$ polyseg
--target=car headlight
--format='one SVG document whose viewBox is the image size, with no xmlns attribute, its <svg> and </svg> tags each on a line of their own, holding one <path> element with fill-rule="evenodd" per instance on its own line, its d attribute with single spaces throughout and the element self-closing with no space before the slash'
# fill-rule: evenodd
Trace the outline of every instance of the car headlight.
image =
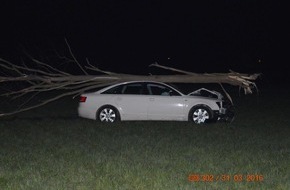
<svg viewBox="0 0 290 190">
<path fill-rule="evenodd" d="M 220 109 L 221 107 L 221 102 L 216 102 L 216 104 L 217 104 Z"/>
</svg>

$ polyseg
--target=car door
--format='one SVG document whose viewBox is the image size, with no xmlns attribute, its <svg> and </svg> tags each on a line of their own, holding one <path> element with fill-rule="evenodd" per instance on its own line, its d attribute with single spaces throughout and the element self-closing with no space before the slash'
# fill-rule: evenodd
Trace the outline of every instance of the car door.
<svg viewBox="0 0 290 190">
<path fill-rule="evenodd" d="M 122 120 L 147 120 L 147 112 L 148 104 L 149 100 L 148 99 L 146 90 L 143 83 L 130 83 L 123 86 L 120 94 L 116 96 L 115 102 L 118 105 Z"/>
<path fill-rule="evenodd" d="M 168 87 L 161 84 L 153 83 L 148 83 L 147 86 L 150 95 L 148 97 L 149 101 L 148 110 L 148 119 L 151 120 L 186 120 L 184 113 L 184 106 L 185 98 L 179 94 L 179 93 Z"/>
</svg>

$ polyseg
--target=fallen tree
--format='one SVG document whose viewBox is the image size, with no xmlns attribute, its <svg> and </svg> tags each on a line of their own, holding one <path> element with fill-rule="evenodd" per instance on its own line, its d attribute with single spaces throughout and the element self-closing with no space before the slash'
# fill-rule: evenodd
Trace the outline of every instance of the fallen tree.
<svg viewBox="0 0 290 190">
<path fill-rule="evenodd" d="M 33 105 L 22 105 L 21 108 L 5 113 L 0 113 L 0 117 L 11 115 L 39 107 L 67 96 L 77 96 L 85 91 L 90 90 L 109 85 L 127 81 L 153 81 L 169 83 L 217 83 L 221 85 L 228 98 L 231 99 L 227 92 L 223 88 L 222 84 L 228 84 L 239 87 L 244 90 L 244 94 L 251 94 L 256 86 L 255 81 L 260 74 L 244 74 L 231 71 L 228 73 L 209 73 L 200 74 L 181 70 L 174 68 L 161 65 L 157 63 L 149 65 L 152 67 L 156 67 L 176 72 L 179 74 L 169 75 L 135 75 L 119 73 L 115 73 L 110 71 L 105 71 L 98 68 L 89 63 L 88 59 L 86 59 L 86 65 L 82 66 L 77 60 L 73 54 L 68 44 L 71 58 L 64 58 L 71 62 L 75 63 L 83 74 L 78 75 L 74 75 L 61 70 L 39 60 L 31 58 L 32 62 L 38 65 L 38 69 L 28 67 L 24 64 L 19 65 L 0 58 L 0 67 L 2 71 L 0 78 L 0 85 L 6 83 L 24 83 L 19 89 L 13 89 L 8 92 L 3 93 L 0 95 L 14 99 L 27 95 L 31 98 L 41 93 L 51 91 L 61 90 L 60 93 L 41 102 Z M 95 72 L 99 74 L 88 74 L 91 72 Z"/>
</svg>

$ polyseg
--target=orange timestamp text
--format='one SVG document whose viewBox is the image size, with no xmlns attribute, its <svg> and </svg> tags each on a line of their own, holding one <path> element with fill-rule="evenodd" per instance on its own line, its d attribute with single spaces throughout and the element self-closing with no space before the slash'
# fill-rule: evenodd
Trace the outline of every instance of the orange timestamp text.
<svg viewBox="0 0 290 190">
<path fill-rule="evenodd" d="M 257 174 L 236 174 L 232 175 L 228 174 L 215 175 L 211 174 L 197 174 L 193 173 L 188 175 L 188 181 L 193 182 L 219 182 L 217 181 L 223 182 L 227 182 L 231 181 L 238 182 L 260 182 L 264 181 L 264 179 L 263 175 Z"/>
</svg>

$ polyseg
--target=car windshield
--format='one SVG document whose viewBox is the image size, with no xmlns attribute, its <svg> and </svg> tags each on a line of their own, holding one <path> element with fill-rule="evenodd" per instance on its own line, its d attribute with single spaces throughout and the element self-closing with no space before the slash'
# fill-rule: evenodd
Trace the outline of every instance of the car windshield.
<svg viewBox="0 0 290 190">
<path fill-rule="evenodd" d="M 184 94 L 184 93 L 178 86 L 178 85 L 171 83 L 166 83 L 167 85 L 180 92 Z"/>
</svg>

